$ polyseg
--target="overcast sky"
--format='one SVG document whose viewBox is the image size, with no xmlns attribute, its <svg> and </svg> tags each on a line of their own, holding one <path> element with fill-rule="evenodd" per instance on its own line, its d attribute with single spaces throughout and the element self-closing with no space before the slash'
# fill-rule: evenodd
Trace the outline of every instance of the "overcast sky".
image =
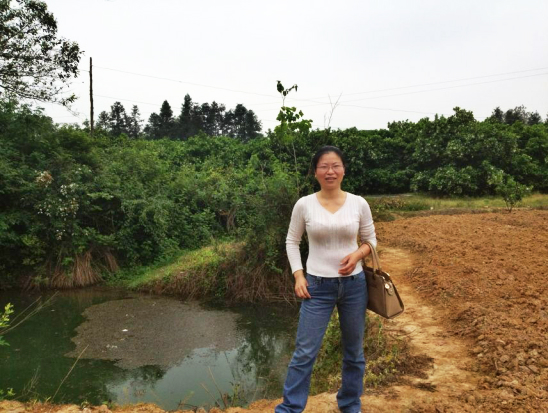
<svg viewBox="0 0 548 413">
<path fill-rule="evenodd" d="M 151 112 L 158 112 L 162 102 L 167 99 L 177 116 L 186 93 L 197 103 L 217 101 L 229 109 L 240 103 L 255 111 L 265 130 L 274 127 L 281 100 L 276 91 L 276 81 L 281 80 L 285 86 L 298 85 L 298 92 L 290 94 L 285 104 L 297 106 L 313 123 L 313 128 L 323 128 L 331 110 L 329 99 L 334 103 L 340 96 L 339 105 L 333 112 L 331 128 L 385 129 L 388 122 L 408 119 L 413 121 L 438 114 L 450 115 L 455 106 L 471 110 L 478 119 L 486 118 L 497 105 L 505 110 L 524 104 L 529 111 L 538 111 L 545 120 L 548 110 L 548 2 L 544 0 L 379 0 L 375 1 L 227 0 L 192 1 L 180 0 L 45 0 L 57 19 L 60 35 L 77 42 L 85 53 L 80 64 L 82 72 L 71 88 L 79 98 L 74 107 L 80 118 L 74 118 L 64 108 L 42 105 L 56 122 L 80 122 L 89 117 L 89 73 L 89 57 L 93 58 L 95 113 L 106 110 L 118 99 L 129 112 L 133 103 L 138 105 L 145 124 Z"/>
</svg>

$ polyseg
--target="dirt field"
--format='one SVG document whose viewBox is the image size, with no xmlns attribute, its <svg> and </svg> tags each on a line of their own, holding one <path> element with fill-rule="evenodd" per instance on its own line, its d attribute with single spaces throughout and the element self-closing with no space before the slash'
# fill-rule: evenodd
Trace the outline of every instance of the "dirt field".
<svg viewBox="0 0 548 413">
<path fill-rule="evenodd" d="M 425 301 L 441 311 L 444 329 L 453 343 L 460 341 L 469 345 L 468 354 L 474 361 L 468 368 L 481 374 L 475 389 L 456 398 L 454 402 L 467 400 L 479 411 L 548 412 L 548 211 L 516 211 L 511 214 L 505 213 L 421 217 L 378 224 L 379 244 L 414 252 L 417 260 L 412 271 L 406 273 L 402 282 L 410 285 Z M 462 357 L 455 357 L 456 364 Z"/>
<path fill-rule="evenodd" d="M 523 211 L 492 213 L 419 217 L 378 224 L 377 229 L 383 268 L 392 275 L 406 305 L 406 312 L 396 319 L 386 322 L 385 328 L 410 339 L 413 354 L 433 357 L 433 366 L 425 377 L 403 377 L 394 385 L 380 390 L 368 389 L 362 400 L 363 412 L 548 412 L 548 211 Z M 65 412 L 82 410 L 75 406 L 23 405 L 14 402 L 2 402 L 0 411 L 14 411 Z M 334 394 L 321 394 L 310 399 L 306 412 L 330 413 L 338 411 Z M 277 400 L 263 400 L 255 403 L 248 409 L 231 408 L 228 413 L 255 413 L 272 412 Z M 115 411 L 159 413 L 163 411 L 152 405 L 118 407 Z M 107 407 L 91 409 L 107 412 Z"/>
</svg>

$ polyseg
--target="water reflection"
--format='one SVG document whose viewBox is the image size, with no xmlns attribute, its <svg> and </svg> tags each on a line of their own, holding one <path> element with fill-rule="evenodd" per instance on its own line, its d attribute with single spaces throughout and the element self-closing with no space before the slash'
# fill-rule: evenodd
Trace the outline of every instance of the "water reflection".
<svg viewBox="0 0 548 413">
<path fill-rule="evenodd" d="M 100 289 L 60 293 L 52 305 L 4 337 L 11 345 L 7 348 L 0 348 L 0 388 L 14 387 L 16 393 L 28 399 L 34 397 L 44 398 L 52 396 L 82 349 L 89 346 L 85 353 L 59 391 L 55 401 L 79 403 L 85 400 L 95 404 L 110 400 L 118 403 L 155 402 L 165 409 L 176 409 L 182 401 L 188 407 L 220 403 L 220 393 L 232 394 L 236 388 L 240 396 L 248 401 L 264 397 L 276 397 L 280 395 L 287 364 L 292 350 L 297 317 L 295 308 L 257 307 L 222 308 L 181 302 L 157 297 L 150 297 L 121 291 Z M 12 301 L 18 311 L 35 298 L 16 294 L 0 293 L 0 306 Z M 92 326 L 94 317 L 101 321 Z"/>
</svg>

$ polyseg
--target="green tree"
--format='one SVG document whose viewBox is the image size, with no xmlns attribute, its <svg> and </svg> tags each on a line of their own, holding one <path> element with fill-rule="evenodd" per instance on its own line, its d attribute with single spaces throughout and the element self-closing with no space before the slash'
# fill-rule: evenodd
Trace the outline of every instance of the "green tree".
<svg viewBox="0 0 548 413">
<path fill-rule="evenodd" d="M 99 113 L 98 119 L 95 125 L 96 129 L 102 129 L 103 131 L 110 132 L 110 127 L 109 114 L 105 111 L 103 111 Z"/>
<path fill-rule="evenodd" d="M 189 94 L 185 94 L 184 101 L 181 110 L 181 112 L 178 118 L 177 133 L 178 139 L 185 140 L 194 135 L 200 130 L 196 126 L 196 121 L 194 118 L 194 104 Z"/>
<path fill-rule="evenodd" d="M 55 102 L 65 105 L 75 101 L 75 96 L 64 97 L 60 94 L 68 84 L 71 78 L 78 75 L 78 65 L 82 53 L 77 43 L 72 42 L 57 35 L 57 23 L 52 13 L 47 10 L 46 2 L 35 0 L 1 0 L 0 5 L 0 97 L 37 100 L 47 102 Z"/>
<path fill-rule="evenodd" d="M 133 105 L 131 112 L 127 119 L 127 135 L 133 138 L 138 138 L 141 133 L 141 128 L 142 122 L 139 109 L 137 105 Z"/>
<path fill-rule="evenodd" d="M 513 208 L 517 205 L 522 201 L 523 197 L 529 194 L 532 189 L 515 181 L 512 177 L 508 175 L 504 175 L 499 181 L 496 185 L 496 194 L 500 196 L 504 199 L 508 212 L 511 213 Z"/>
<path fill-rule="evenodd" d="M 115 102 L 111 107 L 111 110 L 109 116 L 109 127 L 110 133 L 114 136 L 118 136 L 123 133 L 127 135 L 129 134 L 129 118 L 127 114 L 123 105 L 119 102 Z"/>
<path fill-rule="evenodd" d="M 237 104 L 235 108 L 226 112 L 222 125 L 222 134 L 235 138 L 243 142 L 247 142 L 258 137 L 261 130 L 261 124 L 252 110 L 248 110 L 243 104 Z"/>
<path fill-rule="evenodd" d="M 526 124 L 529 116 L 524 106 L 522 105 L 514 108 L 515 109 L 510 109 L 505 112 L 504 118 L 504 122 L 509 125 L 513 125 L 515 122 L 519 121 Z"/>
<path fill-rule="evenodd" d="M 492 121 L 500 123 L 504 123 L 504 112 L 499 108 L 501 107 L 498 107 L 493 110 L 492 114 L 488 119 Z"/>
<path fill-rule="evenodd" d="M 226 108 L 223 104 L 219 105 L 217 102 L 213 101 L 211 105 L 210 114 L 207 122 L 210 126 L 211 130 L 211 136 L 218 136 L 221 134 L 222 124 L 223 119 Z"/>
<path fill-rule="evenodd" d="M 541 124 L 542 122 L 542 118 L 538 112 L 539 111 L 534 111 L 536 112 L 531 112 L 528 117 L 527 122 L 528 125 L 532 125 Z"/>
<path fill-rule="evenodd" d="M 10 316 L 13 312 L 13 306 L 11 303 L 7 303 L 4 309 L 3 313 L 0 313 L 0 346 L 8 346 L 9 344 L 4 340 L 2 336 L 9 326 L 9 321 Z M 13 397 L 15 394 L 12 388 L 8 388 L 7 391 L 0 389 L 0 402 L 6 397 Z"/>
<path fill-rule="evenodd" d="M 167 100 L 165 100 L 162 105 L 159 114 L 153 113 L 150 115 L 148 124 L 145 128 L 145 132 L 153 139 L 160 139 L 165 137 L 172 138 L 174 137 L 176 132 L 175 125 L 175 120 L 173 116 L 173 112 Z"/>
</svg>

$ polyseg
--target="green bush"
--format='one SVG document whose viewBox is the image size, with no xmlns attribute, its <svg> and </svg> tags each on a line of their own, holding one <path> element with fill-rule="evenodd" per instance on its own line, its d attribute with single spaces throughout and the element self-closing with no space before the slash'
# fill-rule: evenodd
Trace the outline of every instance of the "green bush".
<svg viewBox="0 0 548 413">
<path fill-rule="evenodd" d="M 523 197 L 531 193 L 531 188 L 521 184 L 515 182 L 513 178 L 509 176 L 505 176 L 502 181 L 497 184 L 496 189 L 496 193 L 504 199 L 508 212 L 512 212 L 513 208 L 522 201 Z"/>
</svg>

